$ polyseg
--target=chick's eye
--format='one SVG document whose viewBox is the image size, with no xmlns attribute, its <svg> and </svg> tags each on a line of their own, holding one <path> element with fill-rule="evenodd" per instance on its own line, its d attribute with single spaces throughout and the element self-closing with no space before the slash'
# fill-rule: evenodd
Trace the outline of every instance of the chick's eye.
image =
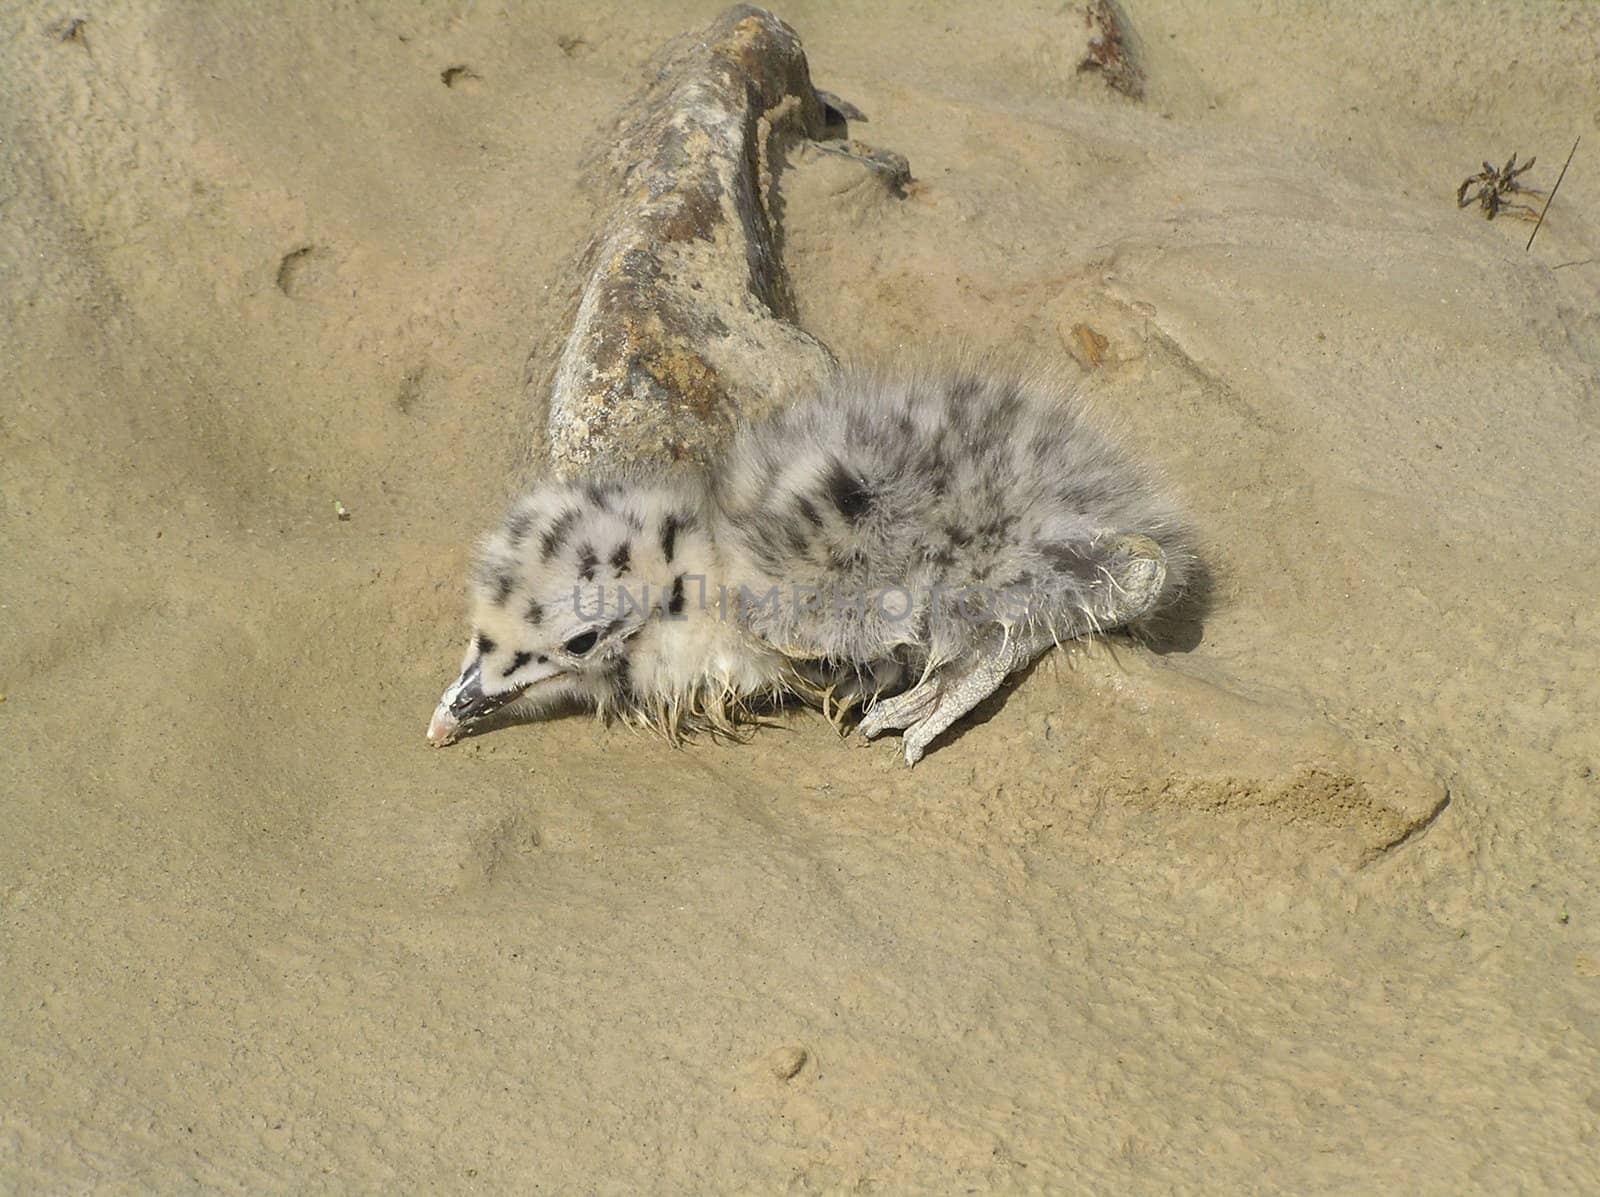
<svg viewBox="0 0 1600 1197">
<path fill-rule="evenodd" d="M 565 652 L 575 657 L 580 657 L 588 653 L 595 645 L 600 637 L 597 629 L 590 629 L 571 638 L 564 645 Z"/>
</svg>

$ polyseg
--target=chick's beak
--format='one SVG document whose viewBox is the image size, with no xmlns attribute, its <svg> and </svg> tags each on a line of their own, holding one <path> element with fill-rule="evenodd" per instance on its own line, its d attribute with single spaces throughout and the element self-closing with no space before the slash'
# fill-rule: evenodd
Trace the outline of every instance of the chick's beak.
<svg viewBox="0 0 1600 1197">
<path fill-rule="evenodd" d="M 474 660 L 444 693 L 434 711 L 427 732 L 429 742 L 439 747 L 453 743 L 468 725 L 491 714 L 518 698 L 523 691 L 520 687 L 494 694 L 486 694 L 482 688 L 481 663 Z"/>
</svg>

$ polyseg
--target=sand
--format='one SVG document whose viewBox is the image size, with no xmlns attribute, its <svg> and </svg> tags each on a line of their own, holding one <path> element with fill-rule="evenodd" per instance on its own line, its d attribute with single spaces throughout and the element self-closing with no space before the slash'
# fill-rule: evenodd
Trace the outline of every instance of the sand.
<svg viewBox="0 0 1600 1197">
<path fill-rule="evenodd" d="M 818 82 L 868 114 L 857 135 L 907 155 L 919 182 L 899 201 L 803 154 L 785 177 L 786 254 L 804 325 L 842 353 L 867 357 L 953 339 L 1078 368 L 1093 406 L 1169 476 L 1205 537 L 1211 604 L 1185 639 L 1055 655 L 908 773 L 891 743 L 857 747 L 802 711 L 742 744 L 671 745 L 578 718 L 508 730 L 435 752 L 421 733 L 459 658 L 467 552 L 541 453 L 540 381 L 568 328 L 578 255 L 597 217 L 577 165 L 657 44 L 716 12 L 710 4 L 195 6 L 134 0 L 73 8 L 7 3 L 0 18 L 0 1183 L 5 1192 L 629 1191 L 1572 1192 L 1600 1190 L 1600 609 L 1600 165 L 1597 6 L 1131 2 L 1149 78 L 1140 104 L 1075 71 L 1076 6 L 789 5 Z M 1525 224 L 1456 210 L 1454 186 L 1486 157 L 1539 155 L 1528 181 L 1546 186 L 1577 135 L 1586 137 L 1531 253 Z M 1106 338 L 1097 367 L 1073 362 L 1077 324 Z"/>
</svg>

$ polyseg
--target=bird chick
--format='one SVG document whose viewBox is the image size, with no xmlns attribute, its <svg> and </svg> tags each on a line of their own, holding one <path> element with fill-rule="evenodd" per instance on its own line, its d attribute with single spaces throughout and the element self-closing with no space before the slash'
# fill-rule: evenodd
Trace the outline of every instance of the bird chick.
<svg viewBox="0 0 1600 1197">
<path fill-rule="evenodd" d="M 429 728 L 430 741 L 447 744 L 495 712 L 526 717 L 566 704 L 586 705 L 675 735 L 696 726 L 731 731 L 753 711 L 790 693 L 813 702 L 840 721 L 861 710 L 857 730 L 867 737 L 900 730 L 906 763 L 916 764 L 934 739 L 1053 644 L 1142 620 L 1178 598 L 1194 566 L 1188 535 L 1175 509 L 1112 441 L 1089 425 L 1073 395 L 1047 382 L 966 367 L 889 375 L 844 369 L 814 396 L 763 422 L 742 427 L 709 477 L 672 473 L 548 483 L 521 499 L 483 547 L 471 581 L 472 632 L 459 679 L 444 693 Z"/>
</svg>

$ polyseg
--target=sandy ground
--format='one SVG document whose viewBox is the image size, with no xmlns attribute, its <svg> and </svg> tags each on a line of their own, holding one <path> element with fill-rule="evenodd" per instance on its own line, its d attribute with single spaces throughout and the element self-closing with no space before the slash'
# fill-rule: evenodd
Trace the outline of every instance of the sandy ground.
<svg viewBox="0 0 1600 1197">
<path fill-rule="evenodd" d="M 786 181 L 787 255 L 806 326 L 850 355 L 957 338 L 1068 364 L 1079 322 L 1108 340 L 1084 387 L 1187 498 L 1215 575 L 1211 609 L 1182 643 L 1058 655 L 909 774 L 890 743 L 858 748 L 802 712 L 744 745 L 670 746 L 574 718 L 429 751 L 421 730 L 458 660 L 466 553 L 539 452 L 538 379 L 564 335 L 594 209 L 576 165 L 659 42 L 717 11 L 702 4 L 211 6 L 8 3 L 0 14 L 0 1018 L 0 1188 L 6 1191 L 621 1191 L 1600 1192 L 1600 609 L 1600 81 L 1600 7 L 1583 4 L 1134 3 L 1150 84 L 1141 105 L 1074 71 L 1075 6 L 789 5 L 819 82 L 868 113 L 858 135 L 908 155 L 920 184 L 897 202 L 822 161 L 797 161 Z M 1545 187 L 1577 134 L 1586 138 L 1531 254 L 1525 225 L 1457 211 L 1454 186 L 1485 157 L 1535 154 Z"/>
</svg>

